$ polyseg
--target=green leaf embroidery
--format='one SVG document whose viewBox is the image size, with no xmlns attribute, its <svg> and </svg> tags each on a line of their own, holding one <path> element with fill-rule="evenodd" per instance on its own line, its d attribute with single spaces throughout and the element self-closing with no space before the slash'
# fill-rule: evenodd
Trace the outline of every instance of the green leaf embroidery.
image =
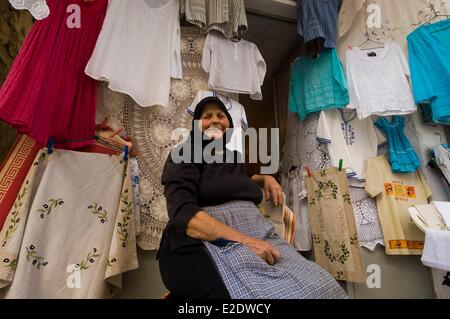
<svg viewBox="0 0 450 319">
<path fill-rule="evenodd" d="M 94 204 L 88 206 L 88 209 L 90 209 L 91 213 L 95 215 L 99 218 L 101 223 L 103 223 L 107 222 L 107 211 L 103 208 L 96 203 L 98 202 L 94 202 Z"/>
<path fill-rule="evenodd" d="M 5 225 L 6 229 L 2 245 L 2 247 L 4 247 L 9 239 L 10 239 L 12 235 L 16 230 L 18 226 L 20 219 L 18 216 L 20 207 L 22 207 L 23 203 L 23 200 L 26 194 L 31 187 L 28 180 L 26 180 L 24 185 L 21 191 L 17 197 L 16 200 L 13 205 L 14 209 L 11 214 L 8 225 Z"/>
<path fill-rule="evenodd" d="M 111 267 L 113 266 L 113 262 L 114 263 L 118 260 L 115 258 L 110 259 L 112 260 L 107 259 L 107 262 L 106 267 Z"/>
<path fill-rule="evenodd" d="M 127 227 L 132 216 L 133 212 L 132 202 L 129 200 L 128 193 L 128 189 L 125 189 L 122 195 L 121 194 L 121 199 L 120 212 L 123 213 L 121 222 L 117 222 L 117 231 L 119 235 L 119 240 L 123 241 L 122 242 L 122 247 L 126 247 L 128 243 L 127 241 L 128 237 L 128 229 Z"/>
<path fill-rule="evenodd" d="M 350 236 L 350 244 L 356 246 L 354 247 L 358 247 L 358 237 L 356 233 L 354 236 Z"/>
<path fill-rule="evenodd" d="M 95 259 L 101 255 L 101 253 L 97 252 L 97 248 L 93 248 L 91 252 L 90 250 L 89 252 L 85 258 L 79 263 L 76 265 L 80 268 L 80 272 L 81 270 L 85 270 L 89 268 L 90 264 L 95 262 Z"/>
<path fill-rule="evenodd" d="M 339 252 L 335 254 L 331 251 L 331 247 L 328 241 L 324 240 L 325 245 L 324 246 L 324 252 L 327 257 L 331 262 L 335 262 L 335 261 L 339 262 L 343 264 L 347 261 L 350 254 L 350 253 L 346 246 L 345 241 L 341 243 L 336 242 L 340 248 L 340 252 Z"/>
<path fill-rule="evenodd" d="M 323 196 L 322 190 L 321 187 L 322 183 L 320 181 L 319 183 L 319 189 L 317 189 L 315 190 L 315 194 L 318 200 L 320 200 Z"/>
<path fill-rule="evenodd" d="M 38 160 L 32 164 L 35 166 L 39 165 L 45 158 L 47 153 L 46 152 L 42 152 Z"/>
<path fill-rule="evenodd" d="M 328 189 L 329 187 L 331 190 L 331 195 L 333 199 L 337 199 L 338 186 L 330 180 L 326 182 L 319 181 L 318 184 L 318 189 L 315 190 L 315 193 L 318 200 L 321 200 L 324 196 L 323 194 L 324 190 Z"/>
<path fill-rule="evenodd" d="M 345 276 L 343 272 L 344 271 L 337 271 L 335 277 L 335 279 L 340 280 L 345 280 L 346 277 Z"/>
<path fill-rule="evenodd" d="M 3 263 L 5 263 L 7 267 L 11 268 L 11 270 L 15 271 L 17 266 L 17 259 L 11 260 L 9 258 L 5 258 L 3 261 Z"/>
<path fill-rule="evenodd" d="M 64 202 L 62 198 L 58 198 L 60 199 L 49 199 L 46 203 L 42 205 L 43 207 L 43 208 L 36 210 L 40 213 L 40 217 L 43 218 L 45 217 L 45 214 L 48 215 L 58 207 L 64 204 Z"/>
<path fill-rule="evenodd" d="M 314 244 L 318 244 L 317 245 L 321 243 L 320 236 L 315 234 L 313 234 L 313 240 Z"/>
<path fill-rule="evenodd" d="M 41 266 L 45 266 L 49 263 L 43 259 L 45 258 L 41 256 L 36 252 L 35 247 L 34 245 L 30 245 L 29 247 L 26 247 L 27 252 L 26 259 L 27 261 L 31 261 L 33 266 L 36 266 L 38 270 L 39 270 Z"/>
<path fill-rule="evenodd" d="M 351 204 L 351 202 L 350 195 L 347 193 L 343 195 L 344 202 L 345 202 L 349 204 Z"/>
</svg>

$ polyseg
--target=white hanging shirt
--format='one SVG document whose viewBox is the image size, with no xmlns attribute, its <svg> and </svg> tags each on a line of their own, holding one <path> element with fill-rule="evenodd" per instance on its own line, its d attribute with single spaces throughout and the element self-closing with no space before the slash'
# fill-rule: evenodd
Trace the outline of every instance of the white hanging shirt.
<svg viewBox="0 0 450 319">
<path fill-rule="evenodd" d="M 368 50 L 362 50 L 358 47 L 350 48 L 346 51 L 346 71 L 350 100 L 349 108 L 355 108 L 360 119 L 373 115 L 387 116 L 394 115 L 403 115 L 415 112 L 417 109 L 413 99 L 410 83 L 408 81 L 410 74 L 409 66 L 399 45 L 392 42 L 387 42 L 383 48 Z M 377 55 L 369 56 L 373 51 Z"/>
<path fill-rule="evenodd" d="M 365 164 L 367 159 L 377 156 L 377 149 L 387 142 L 384 137 L 374 126 L 370 118 L 363 119 L 359 119 L 354 115 L 349 114 L 347 110 L 329 109 L 331 110 L 322 111 L 320 115 L 317 133 L 317 141 L 328 144 L 328 149 L 332 166 L 338 167 L 340 158 L 344 161 L 342 166 L 346 168 L 350 186 L 363 187 L 365 180 Z"/>
<path fill-rule="evenodd" d="M 226 96 L 218 94 L 213 91 L 203 90 L 199 90 L 195 98 L 190 106 L 187 110 L 192 116 L 197 105 L 200 101 L 206 97 L 217 96 L 225 105 L 232 118 L 233 122 L 234 130 L 230 141 L 227 145 L 227 148 L 231 150 L 235 150 L 243 154 L 243 149 L 242 136 L 243 130 L 248 129 L 248 124 L 245 110 L 243 106 L 238 102 Z"/>
<path fill-rule="evenodd" d="M 135 0 L 131 1 L 111 0 L 107 12 L 105 19 L 92 56 L 86 67 L 86 74 L 95 79 L 109 82 L 109 88 L 129 95 L 141 106 L 161 105 L 167 106 L 169 101 L 170 87 L 170 78 L 182 78 L 180 47 L 179 0 Z"/>
<path fill-rule="evenodd" d="M 202 62 L 202 66 L 205 72 L 209 73 L 209 88 L 216 90 L 222 90 L 228 92 L 247 94 L 254 100 L 262 100 L 261 86 L 262 86 L 266 72 L 266 64 L 260 52 L 255 44 L 243 39 L 238 42 L 234 42 L 223 37 L 220 33 L 210 32 L 206 38 L 203 51 Z"/>
</svg>

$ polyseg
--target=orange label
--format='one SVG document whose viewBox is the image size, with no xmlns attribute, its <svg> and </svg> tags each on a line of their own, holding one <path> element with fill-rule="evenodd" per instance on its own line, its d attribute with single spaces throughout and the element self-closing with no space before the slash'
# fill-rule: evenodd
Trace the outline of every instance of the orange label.
<svg viewBox="0 0 450 319">
<path fill-rule="evenodd" d="M 405 186 L 404 189 L 405 187 L 406 196 L 409 198 L 416 198 L 416 196 L 415 187 L 413 186 Z"/>
<path fill-rule="evenodd" d="M 417 241 L 399 240 L 389 240 L 389 248 L 392 249 L 423 249 L 424 247 L 424 242 L 422 241 Z"/>
<path fill-rule="evenodd" d="M 384 186 L 387 196 L 395 196 L 396 199 L 401 200 L 407 201 L 409 199 L 414 199 L 416 198 L 416 194 L 415 187 L 413 186 L 404 186 L 400 183 L 395 182 L 391 183 L 384 183 Z"/>
<path fill-rule="evenodd" d="M 392 196 L 394 194 L 393 189 L 393 185 L 390 183 L 386 183 L 384 184 L 385 190 L 388 196 Z"/>
<path fill-rule="evenodd" d="M 394 188 L 395 196 L 398 197 L 406 197 L 403 185 L 399 184 L 394 184 Z"/>
</svg>

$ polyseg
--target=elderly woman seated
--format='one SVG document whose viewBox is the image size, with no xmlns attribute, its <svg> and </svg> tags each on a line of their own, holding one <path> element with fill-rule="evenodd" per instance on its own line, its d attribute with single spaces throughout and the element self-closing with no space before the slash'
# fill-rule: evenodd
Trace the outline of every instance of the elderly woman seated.
<svg viewBox="0 0 450 319">
<path fill-rule="evenodd" d="M 256 205 L 261 202 L 263 196 L 260 187 L 264 187 L 266 200 L 271 196 L 276 205 L 282 203 L 282 189 L 272 176 L 252 175 L 240 160 L 240 153 L 226 149 L 229 134 L 225 134 L 226 130 L 233 127 L 233 121 L 222 101 L 215 97 L 207 97 L 199 102 L 194 113 L 192 130 L 187 141 L 172 150 L 165 164 L 162 178 L 169 216 L 169 221 L 163 235 L 158 255 L 161 275 L 164 283 L 171 292 L 170 298 L 216 298 L 220 299 L 237 298 L 345 298 L 346 294 L 332 276 L 312 262 L 305 259 L 274 232 L 274 227 L 260 213 Z M 210 147 L 212 142 L 214 146 L 212 153 L 213 161 L 203 156 Z"/>
</svg>

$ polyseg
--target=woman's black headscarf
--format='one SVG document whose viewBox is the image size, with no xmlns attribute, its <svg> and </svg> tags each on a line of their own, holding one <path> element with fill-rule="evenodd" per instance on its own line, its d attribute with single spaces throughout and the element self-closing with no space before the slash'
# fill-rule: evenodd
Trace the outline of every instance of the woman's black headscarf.
<svg viewBox="0 0 450 319">
<path fill-rule="evenodd" d="M 218 98 L 214 96 L 210 96 L 203 99 L 198 103 L 196 107 L 193 115 L 192 128 L 192 132 L 196 129 L 201 129 L 196 125 L 194 125 L 194 121 L 199 120 L 200 120 L 202 114 L 205 107 L 209 104 L 214 104 L 216 105 L 224 112 L 228 119 L 230 124 L 229 128 L 233 128 L 234 127 L 232 118 L 227 109 L 224 103 Z"/>
<path fill-rule="evenodd" d="M 224 113 L 227 117 L 229 122 L 228 134 L 226 131 L 222 136 L 222 137 L 215 142 L 220 145 L 220 147 L 224 152 L 224 157 L 227 150 L 225 146 L 227 144 L 230 142 L 232 134 L 231 134 L 234 127 L 232 118 L 225 105 L 220 99 L 214 96 L 210 96 L 203 99 L 198 103 L 193 114 L 192 127 L 189 138 L 187 142 L 192 144 L 192 151 L 199 150 L 200 147 L 202 152 L 207 145 L 213 141 L 202 132 L 201 129 L 195 121 L 199 121 L 204 110 L 206 106 L 210 104 L 214 104 L 218 106 Z M 195 133 L 200 135 L 202 137 L 202 141 L 201 145 L 196 145 L 197 141 L 193 138 Z"/>
</svg>

